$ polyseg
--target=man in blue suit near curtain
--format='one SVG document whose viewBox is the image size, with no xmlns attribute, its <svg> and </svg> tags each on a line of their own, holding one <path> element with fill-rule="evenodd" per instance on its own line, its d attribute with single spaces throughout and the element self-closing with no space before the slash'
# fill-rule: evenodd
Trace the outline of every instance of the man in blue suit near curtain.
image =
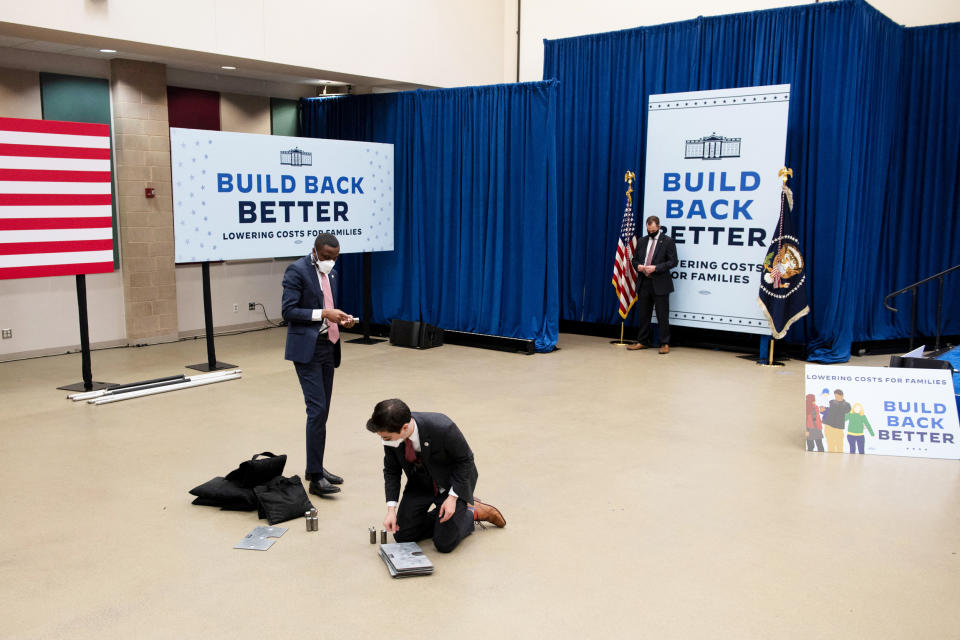
<svg viewBox="0 0 960 640">
<path fill-rule="evenodd" d="M 293 361 L 304 396 L 306 407 L 306 440 L 307 462 L 305 477 L 309 482 L 310 493 L 323 496 L 339 492 L 343 479 L 324 468 L 326 425 L 330 405 L 335 367 L 339 366 L 341 358 L 339 331 L 341 326 L 348 328 L 355 324 L 355 319 L 335 307 L 336 277 L 332 270 L 339 255 L 339 242 L 333 234 L 319 234 L 311 253 L 288 266 L 283 277 L 282 316 L 288 325 L 285 353 L 285 359 Z"/>
</svg>

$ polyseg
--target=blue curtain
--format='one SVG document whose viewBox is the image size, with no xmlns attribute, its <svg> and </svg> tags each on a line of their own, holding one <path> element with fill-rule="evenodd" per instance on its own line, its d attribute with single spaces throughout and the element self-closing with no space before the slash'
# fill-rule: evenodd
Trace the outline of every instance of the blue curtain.
<svg viewBox="0 0 960 640">
<path fill-rule="evenodd" d="M 706 18 L 650 27 L 545 42 L 544 78 L 559 79 L 557 150 L 560 251 L 559 288 L 561 319 L 614 324 L 618 320 L 616 299 L 609 284 L 624 201 L 623 173 L 629 168 L 644 177 L 645 105 L 650 94 L 789 83 L 792 89 L 785 163 L 796 171 L 793 186 L 800 239 L 810 270 L 811 314 L 787 334 L 790 341 L 806 343 L 811 361 L 846 362 L 852 342 L 909 336 L 909 313 L 892 314 L 882 307 L 883 295 L 960 262 L 960 226 L 956 212 L 960 174 L 960 90 L 955 61 L 960 51 L 960 24 L 910 29 L 901 28 L 861 0 L 851 0 Z M 944 333 L 960 333 L 960 301 L 957 279 L 945 288 Z M 918 330 L 931 336 L 935 330 L 935 287 L 921 295 Z M 634 211 L 642 211 L 643 193 L 639 188 Z"/>
<path fill-rule="evenodd" d="M 372 254 L 373 322 L 386 323 L 392 319 L 421 320 L 447 329 L 535 340 L 537 351 L 551 351 L 558 340 L 559 314 L 557 299 L 556 108 L 557 82 L 545 82 L 301 100 L 301 123 L 304 136 L 388 143 L 395 144 L 395 251 Z M 342 257 L 342 302 L 347 309 L 361 308 L 360 255 Z"/>
</svg>

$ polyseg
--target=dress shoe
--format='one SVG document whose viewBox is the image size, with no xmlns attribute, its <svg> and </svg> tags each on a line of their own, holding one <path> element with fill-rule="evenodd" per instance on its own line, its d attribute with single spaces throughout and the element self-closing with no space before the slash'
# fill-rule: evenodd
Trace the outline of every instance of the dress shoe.
<svg viewBox="0 0 960 640">
<path fill-rule="evenodd" d="M 637 344 L 632 344 L 626 347 L 628 351 L 629 350 L 640 350 L 649 348 L 649 346 L 641 343 L 635 343 Z"/>
<path fill-rule="evenodd" d="M 332 484 L 343 484 L 343 478 L 336 475 L 323 468 L 322 477 Z M 304 476 L 305 480 L 310 481 L 320 478 L 320 474 L 316 474 L 309 472 L 304 472 Z"/>
<path fill-rule="evenodd" d="M 343 478 L 337 475 L 330 472 L 323 467 L 323 477 L 332 484 L 343 484 Z"/>
<path fill-rule="evenodd" d="M 506 521 L 501 512 L 495 507 L 479 500 L 475 498 L 473 505 L 476 515 L 475 520 L 481 522 L 488 522 L 497 527 L 502 528 L 506 526 Z"/>
<path fill-rule="evenodd" d="M 309 487 L 309 493 L 320 496 L 328 495 L 337 493 L 342 490 L 338 487 L 333 485 L 327 480 L 323 478 L 311 480 Z"/>
<path fill-rule="evenodd" d="M 669 345 L 665 344 L 660 346 L 659 350 L 659 354 L 668 354 L 670 350 L 670 349 Z"/>
</svg>

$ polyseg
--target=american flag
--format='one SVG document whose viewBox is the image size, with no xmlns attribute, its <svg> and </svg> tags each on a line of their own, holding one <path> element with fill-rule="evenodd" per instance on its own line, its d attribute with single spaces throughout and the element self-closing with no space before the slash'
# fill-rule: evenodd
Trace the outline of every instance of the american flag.
<svg viewBox="0 0 960 640">
<path fill-rule="evenodd" d="M 619 314 L 625 320 L 636 299 L 636 282 L 634 270 L 631 263 L 637 244 L 634 217 L 632 209 L 632 202 L 628 200 L 622 221 L 615 260 L 612 283 L 616 290 L 619 300 Z"/>
<path fill-rule="evenodd" d="M 0 118 L 0 279 L 104 273 L 113 271 L 113 254 L 109 125 L 25 119 Z"/>
</svg>

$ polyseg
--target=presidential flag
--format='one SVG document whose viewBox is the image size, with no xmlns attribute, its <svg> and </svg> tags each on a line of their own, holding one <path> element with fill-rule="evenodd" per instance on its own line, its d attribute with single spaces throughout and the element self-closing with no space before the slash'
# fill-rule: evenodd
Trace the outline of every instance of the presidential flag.
<svg viewBox="0 0 960 640">
<path fill-rule="evenodd" d="M 758 302 L 770 325 L 773 338 L 780 339 L 784 337 L 791 325 L 809 312 L 807 297 L 806 265 L 799 247 L 792 218 L 793 194 L 785 183 L 782 187 L 780 214 L 776 231 L 765 256 L 760 284 Z"/>
<path fill-rule="evenodd" d="M 0 118 L 0 279 L 104 273 L 113 271 L 110 143 L 109 125 L 24 119 Z"/>
<path fill-rule="evenodd" d="M 631 263 L 637 244 L 637 239 L 635 233 L 635 224 L 632 206 L 632 199 L 628 192 L 628 199 L 622 221 L 618 242 L 613 273 L 612 283 L 616 290 L 619 301 L 619 315 L 625 320 L 636 299 L 636 275 Z"/>
</svg>

